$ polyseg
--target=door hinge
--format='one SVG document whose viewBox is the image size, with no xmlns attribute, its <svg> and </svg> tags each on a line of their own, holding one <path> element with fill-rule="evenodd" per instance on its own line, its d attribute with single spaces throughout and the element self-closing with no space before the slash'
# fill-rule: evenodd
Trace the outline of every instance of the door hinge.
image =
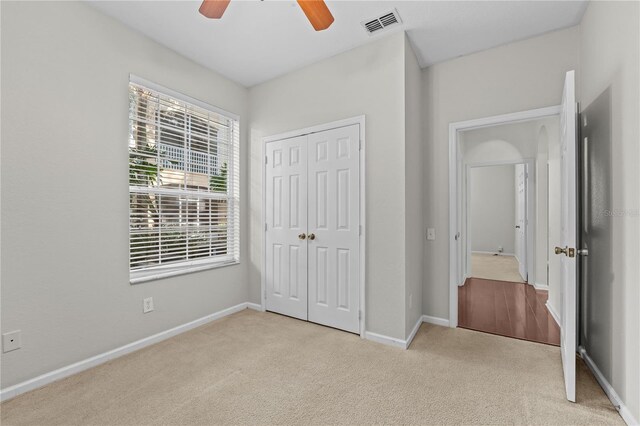
<svg viewBox="0 0 640 426">
<path fill-rule="evenodd" d="M 359 235 L 362 236 L 363 234 L 363 230 L 362 225 L 359 225 Z"/>
<path fill-rule="evenodd" d="M 361 320 L 362 318 L 362 312 L 360 309 L 358 312 L 358 319 Z"/>
<path fill-rule="evenodd" d="M 268 164 L 268 156 L 265 156 L 265 164 Z"/>
<path fill-rule="evenodd" d="M 264 299 L 267 299 L 267 291 L 265 288 L 264 293 Z"/>
<path fill-rule="evenodd" d="M 360 138 L 359 143 L 359 150 L 362 150 L 362 141 Z"/>
<path fill-rule="evenodd" d="M 264 226 L 264 230 L 267 231 L 267 227 L 268 227 L 267 223 L 265 222 Z"/>
</svg>

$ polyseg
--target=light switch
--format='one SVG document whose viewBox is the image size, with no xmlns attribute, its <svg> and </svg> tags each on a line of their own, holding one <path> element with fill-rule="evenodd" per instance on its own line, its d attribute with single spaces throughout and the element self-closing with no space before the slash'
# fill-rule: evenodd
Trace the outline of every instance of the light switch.
<svg viewBox="0 0 640 426">
<path fill-rule="evenodd" d="M 428 228 L 427 231 L 427 240 L 435 240 L 435 228 Z"/>
</svg>

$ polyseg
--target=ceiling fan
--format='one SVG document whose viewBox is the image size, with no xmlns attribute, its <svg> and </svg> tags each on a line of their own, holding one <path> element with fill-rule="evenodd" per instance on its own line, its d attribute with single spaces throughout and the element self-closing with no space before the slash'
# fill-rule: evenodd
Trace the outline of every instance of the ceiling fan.
<svg viewBox="0 0 640 426">
<path fill-rule="evenodd" d="M 321 31 L 328 28 L 334 22 L 334 18 L 323 0 L 297 0 L 297 2 L 316 31 Z M 230 0 L 204 0 L 198 11 L 207 18 L 216 19 L 221 18 L 230 2 Z"/>
</svg>

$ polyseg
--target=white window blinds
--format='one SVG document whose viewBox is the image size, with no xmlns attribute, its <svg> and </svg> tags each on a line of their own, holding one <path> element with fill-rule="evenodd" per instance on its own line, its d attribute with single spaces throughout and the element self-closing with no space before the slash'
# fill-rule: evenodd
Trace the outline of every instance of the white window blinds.
<svg viewBox="0 0 640 426">
<path fill-rule="evenodd" d="M 130 210 L 129 240 L 130 256 L 130 279 L 132 283 L 239 262 L 239 158 L 238 119 L 198 101 L 148 83 L 144 84 L 132 79 L 129 86 L 129 188 Z"/>
</svg>

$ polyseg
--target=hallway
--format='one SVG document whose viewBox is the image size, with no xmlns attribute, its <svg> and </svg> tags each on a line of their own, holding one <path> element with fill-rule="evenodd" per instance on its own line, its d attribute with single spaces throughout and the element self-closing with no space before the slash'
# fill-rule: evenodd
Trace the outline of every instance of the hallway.
<svg viewBox="0 0 640 426">
<path fill-rule="evenodd" d="M 489 280 L 494 280 L 514 282 L 525 282 L 519 272 L 518 266 L 518 262 L 514 256 L 479 253 L 472 253 L 471 258 L 471 277 Z"/>
<path fill-rule="evenodd" d="M 491 280 L 476 278 L 468 278 L 463 286 L 458 288 L 458 297 L 459 327 L 531 341 L 559 346 L 560 342 L 560 329 L 545 305 L 548 295 L 546 291 L 536 290 L 533 286 L 523 283 Z"/>
</svg>

